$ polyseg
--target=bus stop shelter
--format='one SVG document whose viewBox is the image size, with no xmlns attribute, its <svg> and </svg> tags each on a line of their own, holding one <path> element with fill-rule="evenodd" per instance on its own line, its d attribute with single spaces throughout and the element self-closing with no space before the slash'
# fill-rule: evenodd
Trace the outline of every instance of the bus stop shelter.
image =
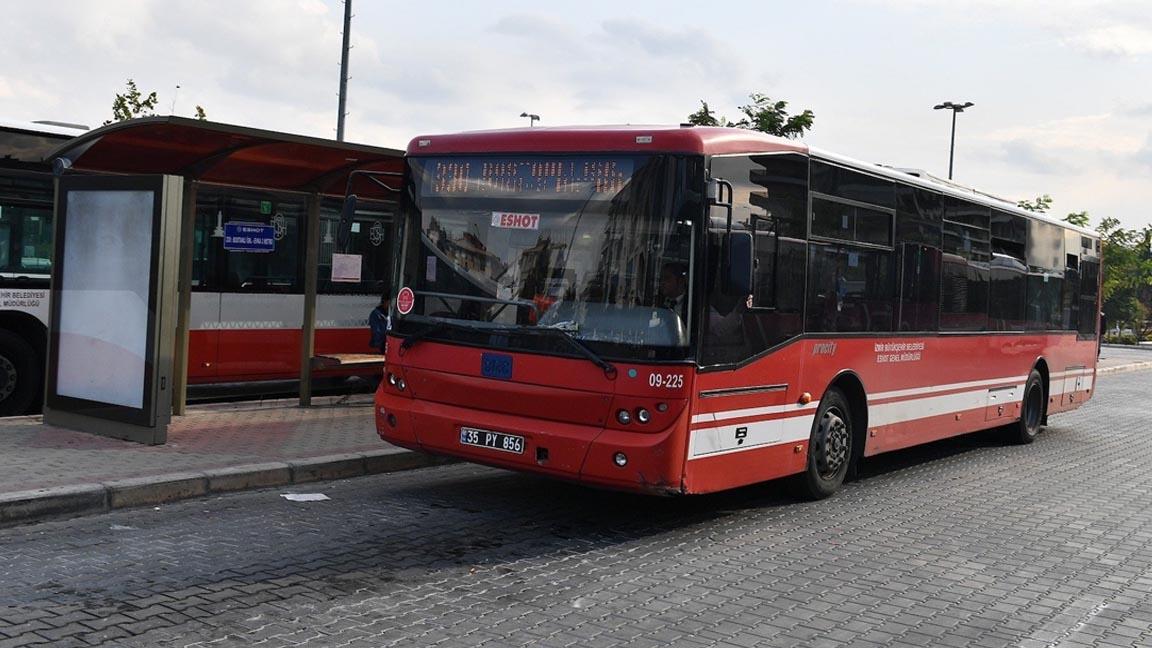
<svg viewBox="0 0 1152 648">
<path fill-rule="evenodd" d="M 168 175 L 183 179 L 178 280 L 178 300 L 173 363 L 172 414 L 184 414 L 187 398 L 189 315 L 192 289 L 193 249 L 197 189 L 202 183 L 306 195 L 307 213 L 301 233 L 304 237 L 304 308 L 300 350 L 300 404 L 311 404 L 316 312 L 318 261 L 320 245 L 320 202 L 323 197 L 342 198 L 350 192 L 365 200 L 396 201 L 403 164 L 403 151 L 170 116 L 142 118 L 116 123 L 82 134 L 59 147 L 51 156 L 58 174 Z"/>
</svg>

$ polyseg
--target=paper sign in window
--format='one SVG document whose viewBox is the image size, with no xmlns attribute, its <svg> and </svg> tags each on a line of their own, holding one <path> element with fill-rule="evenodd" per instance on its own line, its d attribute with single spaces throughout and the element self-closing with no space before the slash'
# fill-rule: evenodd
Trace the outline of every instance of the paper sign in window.
<svg viewBox="0 0 1152 648">
<path fill-rule="evenodd" d="M 346 254 L 334 253 L 332 256 L 332 281 L 336 282 L 357 283 L 361 282 L 362 270 L 362 255 L 356 254 Z"/>
</svg>

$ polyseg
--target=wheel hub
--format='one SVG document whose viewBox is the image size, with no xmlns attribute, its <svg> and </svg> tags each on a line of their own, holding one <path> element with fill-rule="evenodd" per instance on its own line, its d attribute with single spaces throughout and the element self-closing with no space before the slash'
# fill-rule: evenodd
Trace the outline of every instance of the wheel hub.
<svg viewBox="0 0 1152 648">
<path fill-rule="evenodd" d="M 6 357 L 0 355 L 0 401 L 6 400 L 15 390 L 18 379 L 18 374 L 15 365 Z"/>
<path fill-rule="evenodd" d="M 818 471 L 821 477 L 830 478 L 835 475 L 848 460 L 848 450 L 850 443 L 848 426 L 838 410 L 832 408 L 825 412 L 821 420 L 817 437 L 816 459 Z"/>
</svg>

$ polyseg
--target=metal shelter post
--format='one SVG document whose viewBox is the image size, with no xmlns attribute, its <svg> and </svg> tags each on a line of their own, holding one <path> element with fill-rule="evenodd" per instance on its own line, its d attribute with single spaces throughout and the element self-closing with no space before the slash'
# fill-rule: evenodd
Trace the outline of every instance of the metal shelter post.
<svg viewBox="0 0 1152 648">
<path fill-rule="evenodd" d="M 315 343 L 317 286 L 320 231 L 320 197 L 318 193 L 311 193 L 308 198 L 307 211 L 305 269 L 305 293 L 303 323 L 301 339 L 299 404 L 303 407 L 311 406 L 312 388 L 312 360 Z"/>
<path fill-rule="evenodd" d="M 180 416 L 185 415 L 187 406 L 188 346 L 190 324 L 191 285 L 195 244 L 195 213 L 198 185 L 195 180 L 185 180 L 181 222 L 181 241 L 179 262 L 178 289 L 179 296 L 173 374 L 173 415 Z"/>
</svg>

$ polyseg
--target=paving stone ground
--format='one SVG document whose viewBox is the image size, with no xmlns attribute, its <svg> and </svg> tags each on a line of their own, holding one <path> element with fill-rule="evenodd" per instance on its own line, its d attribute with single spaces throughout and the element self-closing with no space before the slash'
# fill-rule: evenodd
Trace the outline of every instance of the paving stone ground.
<svg viewBox="0 0 1152 648">
<path fill-rule="evenodd" d="M 796 503 L 775 483 L 709 497 L 658 499 L 607 492 L 462 464 L 297 488 L 298 492 L 324 492 L 331 500 L 296 504 L 266 490 L 0 530 L 0 645 L 108 646 L 908 646 L 1051 647 L 1152 646 L 1152 436 L 1147 433 L 1147 400 L 1152 391 L 1152 371 L 1103 376 L 1089 405 L 1060 417 L 1030 446 L 1003 446 L 994 434 L 982 433 L 876 458 L 837 497 L 818 503 Z"/>
<path fill-rule="evenodd" d="M 147 446 L 44 425 L 39 416 L 0 418 L 0 493 L 229 467 L 241 465 L 393 448 L 375 435 L 370 394 L 341 397 L 317 397 L 312 408 L 298 408 L 293 400 L 193 406 L 187 416 L 175 418 L 169 429 L 167 445 Z"/>
</svg>

